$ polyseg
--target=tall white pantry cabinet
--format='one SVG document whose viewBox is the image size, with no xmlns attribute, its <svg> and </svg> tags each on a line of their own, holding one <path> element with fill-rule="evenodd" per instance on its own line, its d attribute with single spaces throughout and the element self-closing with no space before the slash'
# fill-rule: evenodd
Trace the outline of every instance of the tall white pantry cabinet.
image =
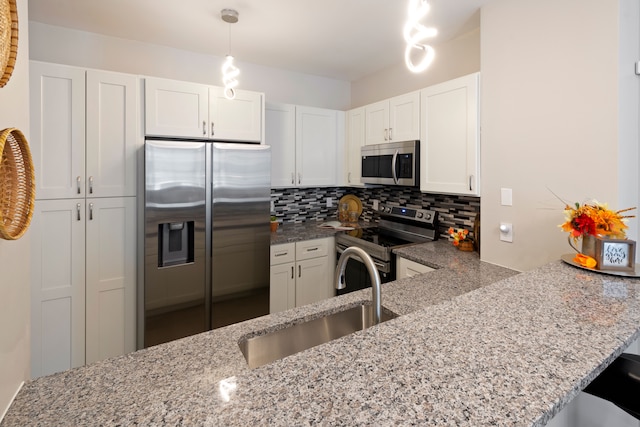
<svg viewBox="0 0 640 427">
<path fill-rule="evenodd" d="M 36 175 L 36 206 L 32 222 L 31 297 L 31 318 L 32 378 L 45 375 L 135 350 L 135 328 L 136 174 L 138 88 L 137 76 L 106 72 L 32 61 L 30 65 L 31 147 Z"/>
</svg>

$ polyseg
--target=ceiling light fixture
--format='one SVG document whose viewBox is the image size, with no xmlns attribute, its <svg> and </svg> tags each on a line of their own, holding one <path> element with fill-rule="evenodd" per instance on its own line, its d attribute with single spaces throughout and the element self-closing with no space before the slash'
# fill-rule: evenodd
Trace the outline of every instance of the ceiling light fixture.
<svg viewBox="0 0 640 427">
<path fill-rule="evenodd" d="M 225 61 L 222 66 L 222 79 L 225 87 L 224 92 L 226 99 L 234 99 L 236 94 L 235 92 L 235 88 L 238 84 L 238 80 L 236 79 L 240 72 L 238 68 L 234 64 L 234 57 L 230 54 L 231 48 L 231 35 L 230 30 L 231 24 L 238 22 L 239 15 L 237 11 L 232 9 L 223 9 L 221 12 L 221 16 L 222 20 L 228 23 L 229 34 L 228 39 L 228 52 L 225 58 Z"/>
<path fill-rule="evenodd" d="M 404 27 L 403 35 L 407 45 L 405 49 L 405 63 L 409 70 L 415 73 L 422 72 L 430 65 L 434 58 L 435 52 L 432 47 L 423 43 L 425 39 L 436 36 L 438 31 L 434 28 L 428 28 L 420 24 L 420 20 L 429 12 L 430 8 L 426 0 L 409 0 L 408 15 L 408 19 Z M 413 64 L 412 56 L 413 50 L 420 50 L 423 54 L 421 61 L 417 64 Z"/>
</svg>

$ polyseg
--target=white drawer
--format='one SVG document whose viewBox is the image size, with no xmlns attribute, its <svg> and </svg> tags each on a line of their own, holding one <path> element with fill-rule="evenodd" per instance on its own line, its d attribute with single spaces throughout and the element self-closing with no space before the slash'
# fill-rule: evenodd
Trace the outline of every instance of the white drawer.
<svg viewBox="0 0 640 427">
<path fill-rule="evenodd" d="M 434 269 L 425 265 L 400 257 L 397 257 L 397 279 L 405 278 L 406 277 L 410 277 L 432 271 L 434 271 Z"/>
<path fill-rule="evenodd" d="M 270 249 L 270 265 L 276 265 L 295 261 L 295 251 L 296 243 L 287 243 L 285 244 L 273 245 Z"/>
<path fill-rule="evenodd" d="M 298 242 L 296 244 L 296 261 L 326 256 L 329 252 L 330 249 L 332 253 L 335 253 L 335 244 L 329 248 L 331 242 L 335 242 L 334 238 L 322 238 L 320 239 L 316 239 Z"/>
</svg>

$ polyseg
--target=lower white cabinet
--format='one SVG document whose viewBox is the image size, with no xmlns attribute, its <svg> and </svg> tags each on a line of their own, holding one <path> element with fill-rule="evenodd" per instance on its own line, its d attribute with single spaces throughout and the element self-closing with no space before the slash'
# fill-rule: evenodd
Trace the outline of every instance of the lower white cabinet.
<svg viewBox="0 0 640 427">
<path fill-rule="evenodd" d="M 270 298 L 270 312 L 273 313 L 308 304 L 332 297 L 335 293 L 333 280 L 336 262 L 335 255 L 335 241 L 333 237 L 290 243 L 271 246 Z"/>
<path fill-rule="evenodd" d="M 436 270 L 432 268 L 427 266 L 402 257 L 397 257 L 396 263 L 397 267 L 397 279 L 416 276 L 417 275 Z"/>
<path fill-rule="evenodd" d="M 32 353 L 31 376 L 36 377 L 57 372 L 135 350 L 135 235 L 135 197 L 41 200 L 36 202 L 31 229 L 31 347 Z"/>
</svg>

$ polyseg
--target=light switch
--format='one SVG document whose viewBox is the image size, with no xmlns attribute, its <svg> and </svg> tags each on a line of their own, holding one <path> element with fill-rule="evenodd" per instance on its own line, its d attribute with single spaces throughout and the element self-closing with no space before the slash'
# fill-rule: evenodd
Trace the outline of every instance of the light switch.
<svg viewBox="0 0 640 427">
<path fill-rule="evenodd" d="M 504 206 L 512 206 L 512 189 L 510 188 L 501 188 L 501 205 Z"/>
<path fill-rule="evenodd" d="M 333 199 L 331 197 L 327 197 L 329 198 L 326 198 L 326 204 L 327 208 L 329 208 L 333 207 Z"/>
<path fill-rule="evenodd" d="M 373 202 L 373 210 L 376 211 L 379 209 L 379 201 L 376 199 L 375 199 L 371 202 Z"/>
</svg>

